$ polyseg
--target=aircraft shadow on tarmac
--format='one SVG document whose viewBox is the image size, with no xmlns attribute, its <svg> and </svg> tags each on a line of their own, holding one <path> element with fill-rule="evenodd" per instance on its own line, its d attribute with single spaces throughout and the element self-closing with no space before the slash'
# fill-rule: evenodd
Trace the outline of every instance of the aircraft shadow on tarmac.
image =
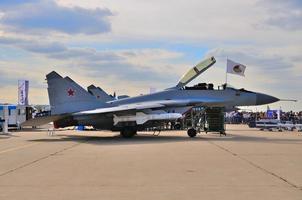
<svg viewBox="0 0 302 200">
<path fill-rule="evenodd" d="M 8 139 L 12 136 L 8 135 L 0 135 L 0 140 L 3 139 Z"/>
<path fill-rule="evenodd" d="M 164 135 L 156 136 L 144 134 L 140 134 L 132 138 L 123 138 L 119 136 L 78 136 L 74 135 L 72 136 L 60 135 L 56 135 L 49 138 L 28 140 L 34 142 L 64 142 L 71 141 L 90 144 L 99 145 L 132 145 L 143 144 L 164 143 L 187 142 L 249 142 L 265 143 L 286 144 L 302 144 L 302 139 L 271 138 L 263 137 L 245 136 L 241 136 L 229 134 L 220 137 L 219 134 L 213 134 L 201 135 L 194 138 L 190 138 L 185 136 L 174 136 Z"/>
<path fill-rule="evenodd" d="M 124 138 L 120 136 L 99 136 L 101 137 L 95 136 L 60 136 L 60 138 L 56 137 L 56 138 L 34 139 L 28 141 L 35 142 L 62 142 L 71 141 L 90 144 L 101 145 L 134 145 L 141 144 L 162 143 L 185 142 L 183 141 L 191 142 L 195 142 L 203 140 L 204 139 L 200 137 L 192 138 L 180 136 L 164 136 L 142 135 L 142 134 L 131 138 Z"/>
<path fill-rule="evenodd" d="M 9 133 L 10 134 L 0 134 L 0 139 L 8 139 L 12 137 L 20 137 L 20 136 Z"/>
<path fill-rule="evenodd" d="M 22 132 L 39 132 L 43 133 L 47 132 L 47 129 L 43 128 L 22 128 Z M 64 129 L 60 130 L 54 130 L 57 132 L 69 130 L 75 130 L 73 129 Z M 16 130 L 18 131 L 14 131 L 11 133 L 17 133 L 20 131 Z M 51 130 L 50 128 L 49 130 Z"/>
</svg>

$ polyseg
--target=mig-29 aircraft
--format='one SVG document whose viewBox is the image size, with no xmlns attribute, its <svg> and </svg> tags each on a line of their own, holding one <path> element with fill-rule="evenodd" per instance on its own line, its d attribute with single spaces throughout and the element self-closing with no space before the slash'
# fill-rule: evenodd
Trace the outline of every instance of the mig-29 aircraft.
<svg viewBox="0 0 302 200">
<path fill-rule="evenodd" d="M 48 87 L 48 92 L 51 109 L 51 116 L 41 118 L 37 118 L 26 122 L 22 125 L 36 126 L 52 122 L 56 128 L 71 126 L 92 126 L 97 129 L 102 130 L 120 131 L 121 136 L 126 137 L 132 137 L 139 131 L 149 127 L 156 127 L 161 121 L 175 121 L 183 117 L 185 113 L 194 107 L 221 107 L 229 109 L 238 106 L 244 106 L 263 105 L 279 101 L 279 99 L 272 96 L 243 89 L 236 89 L 226 86 L 215 90 L 212 84 L 201 84 L 191 87 L 185 86 L 190 82 L 213 65 L 216 61 L 214 56 L 201 62 L 187 72 L 180 80 L 176 86 L 155 93 L 120 99 L 113 98 L 103 91 L 92 86 L 88 88 L 88 92 L 75 82 L 68 77 L 64 78 L 54 71 L 46 75 Z M 191 138 L 196 136 L 196 131 L 192 128 L 188 130 L 188 134 Z"/>
</svg>

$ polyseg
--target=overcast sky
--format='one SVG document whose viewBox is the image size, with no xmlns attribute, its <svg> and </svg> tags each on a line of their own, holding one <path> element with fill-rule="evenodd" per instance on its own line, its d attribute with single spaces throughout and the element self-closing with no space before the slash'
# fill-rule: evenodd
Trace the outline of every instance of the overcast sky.
<svg viewBox="0 0 302 200">
<path fill-rule="evenodd" d="M 149 92 L 150 86 L 159 90 L 176 85 L 181 75 L 201 60 L 212 55 L 219 61 L 206 72 L 199 77 L 195 82 L 213 82 L 215 85 L 225 83 L 225 69 L 227 57 L 247 66 L 245 77 L 237 77 L 229 74 L 228 82 L 236 87 L 270 94 L 280 98 L 298 99 L 299 103 L 273 103 L 270 108 L 277 108 L 281 106 L 285 110 L 302 110 L 302 0 L 287 1 L 281 0 L 231 0 L 227 1 L 217 0 L 206 1 L 198 0 L 154 0 L 150 1 L 142 0 L 51 0 L 0 0 L 0 102 L 17 103 L 17 79 L 26 79 L 30 80 L 30 104 L 48 104 L 47 87 L 45 80 L 45 75 L 53 70 L 65 76 L 69 76 L 85 88 L 92 83 L 111 93 L 135 95 Z"/>
</svg>

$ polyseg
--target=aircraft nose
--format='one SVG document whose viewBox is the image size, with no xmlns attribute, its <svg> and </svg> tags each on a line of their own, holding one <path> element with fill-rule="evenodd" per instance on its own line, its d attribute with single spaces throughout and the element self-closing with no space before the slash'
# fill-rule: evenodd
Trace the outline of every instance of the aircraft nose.
<svg viewBox="0 0 302 200">
<path fill-rule="evenodd" d="M 257 92 L 256 99 L 256 105 L 261 105 L 273 103 L 278 101 L 281 100 L 277 98 L 269 95 L 258 93 Z"/>
</svg>

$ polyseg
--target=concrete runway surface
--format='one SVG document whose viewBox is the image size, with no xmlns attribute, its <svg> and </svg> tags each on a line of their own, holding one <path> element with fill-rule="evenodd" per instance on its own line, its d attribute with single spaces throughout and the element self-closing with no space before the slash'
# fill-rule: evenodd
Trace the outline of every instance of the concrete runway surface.
<svg viewBox="0 0 302 200">
<path fill-rule="evenodd" d="M 62 199 L 66 200 L 89 199 L 140 199 L 171 199 L 175 200 L 192 199 L 266 199 L 297 199 L 302 200 L 302 133 L 294 132 L 264 132 L 241 125 L 227 125 L 227 136 L 221 136 L 215 134 L 202 134 L 194 138 L 189 138 L 184 131 L 174 131 L 162 132 L 160 136 L 152 136 L 152 133 L 140 133 L 137 137 L 130 139 L 120 138 L 117 133 L 88 131 L 84 132 L 74 131 L 57 131 L 54 136 L 48 136 L 46 130 L 40 130 L 16 132 L 8 136 L 0 135 L 0 200 L 27 200 Z"/>
</svg>

